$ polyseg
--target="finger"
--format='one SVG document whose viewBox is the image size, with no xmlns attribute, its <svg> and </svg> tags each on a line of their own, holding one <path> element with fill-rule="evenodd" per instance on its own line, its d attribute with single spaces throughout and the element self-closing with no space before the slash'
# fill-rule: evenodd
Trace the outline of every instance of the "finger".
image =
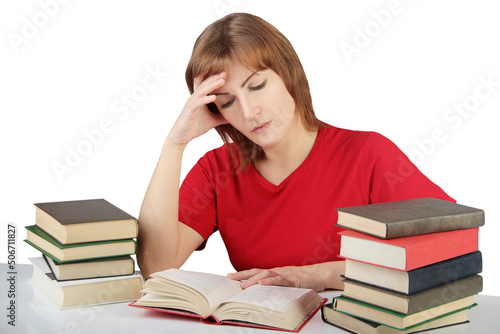
<svg viewBox="0 0 500 334">
<path fill-rule="evenodd" d="M 282 276 L 277 275 L 277 276 L 270 277 L 259 280 L 258 283 L 260 285 L 267 285 L 278 286 L 295 287 L 295 283 L 289 280 L 288 280 Z"/>
<path fill-rule="evenodd" d="M 198 99 L 200 105 L 204 105 L 215 102 L 216 98 L 216 95 L 204 95 L 200 97 L 199 100 Z"/>
<path fill-rule="evenodd" d="M 203 81 L 206 77 L 207 72 L 208 74 L 208 69 L 201 74 L 195 77 L 193 83 L 193 90 L 195 91 Z"/>
<path fill-rule="evenodd" d="M 204 79 L 200 76 L 195 79 L 194 86 L 194 94 L 196 93 L 202 95 L 206 95 L 221 87 L 225 84 L 225 79 L 226 75 L 224 72 L 217 74 Z"/>
<path fill-rule="evenodd" d="M 273 272 L 270 270 L 261 270 L 261 271 L 254 275 L 250 277 L 244 282 L 241 285 L 242 288 L 245 289 L 253 285 L 260 284 L 259 282 L 261 281 L 277 275 L 277 274 Z"/>
<path fill-rule="evenodd" d="M 216 96 L 214 95 L 207 95 L 199 97 L 191 96 L 186 103 L 185 108 L 184 106 L 183 113 L 184 113 L 190 118 L 196 118 L 199 113 L 200 112 L 202 107 L 206 106 L 207 104 L 212 103 L 216 100 Z"/>
<path fill-rule="evenodd" d="M 194 78 L 193 83 L 193 92 L 197 90 L 202 81 L 202 77 L 201 75 L 199 76 Z"/>
<path fill-rule="evenodd" d="M 246 280 L 263 270 L 261 269 L 249 269 L 251 270 L 238 271 L 240 272 L 232 273 L 230 273 L 226 276 L 229 278 L 235 280 Z"/>
</svg>

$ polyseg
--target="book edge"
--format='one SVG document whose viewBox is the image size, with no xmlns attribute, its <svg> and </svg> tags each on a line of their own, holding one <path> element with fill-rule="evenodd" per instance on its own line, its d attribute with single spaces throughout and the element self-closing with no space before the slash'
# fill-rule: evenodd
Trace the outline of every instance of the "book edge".
<svg viewBox="0 0 500 334">
<path fill-rule="evenodd" d="M 128 220 L 132 219 L 135 220 L 137 226 L 137 219 L 122 209 L 111 203 L 103 198 L 96 198 L 94 199 L 87 199 L 77 200 L 61 201 L 45 202 L 33 203 L 36 207 L 43 211 L 54 219 L 63 226 L 68 225 L 84 223 L 97 223 L 102 220 L 93 220 L 62 222 L 56 217 L 48 211 L 46 207 L 56 204 L 60 205 L 64 203 L 72 203 L 76 204 L 78 202 L 91 202 L 91 201 L 95 202 L 99 201 L 103 204 L 109 205 L 120 211 L 120 214 L 123 214 L 122 218 L 112 219 L 108 219 L 105 221 L 124 220 Z"/>
</svg>

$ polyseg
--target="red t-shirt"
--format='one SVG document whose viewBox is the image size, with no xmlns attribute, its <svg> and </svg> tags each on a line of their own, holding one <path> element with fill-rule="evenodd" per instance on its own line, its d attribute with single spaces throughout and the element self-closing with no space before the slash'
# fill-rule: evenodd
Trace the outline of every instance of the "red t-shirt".
<svg viewBox="0 0 500 334">
<path fill-rule="evenodd" d="M 206 153 L 187 175 L 180 189 L 179 220 L 194 229 L 206 240 L 215 231 L 219 230 L 226 246 L 232 264 L 237 271 L 254 268 L 271 268 L 290 265 L 298 266 L 338 260 L 340 245 L 339 227 L 334 226 L 337 220 L 336 208 L 374 203 L 423 197 L 433 197 L 453 201 L 444 191 L 424 176 L 392 142 L 378 133 L 347 130 L 330 126 L 320 129 L 312 150 L 304 162 L 280 184 L 276 186 L 264 179 L 252 165 L 239 173 L 233 173 L 225 146 Z"/>
</svg>

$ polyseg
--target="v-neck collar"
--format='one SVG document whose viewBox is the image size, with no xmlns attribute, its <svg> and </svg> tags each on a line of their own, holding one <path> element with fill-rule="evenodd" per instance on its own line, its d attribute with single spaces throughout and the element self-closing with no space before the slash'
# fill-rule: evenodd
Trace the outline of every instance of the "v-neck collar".
<svg viewBox="0 0 500 334">
<path fill-rule="evenodd" d="M 304 161 L 294 170 L 281 182 L 277 185 L 269 181 L 261 175 L 252 162 L 249 167 L 249 173 L 255 177 L 258 181 L 265 185 L 265 186 L 274 190 L 278 190 L 286 186 L 287 183 L 297 174 L 308 165 L 312 157 L 315 153 L 322 137 L 323 132 L 323 128 L 319 127 L 318 132 L 312 148 Z"/>
</svg>

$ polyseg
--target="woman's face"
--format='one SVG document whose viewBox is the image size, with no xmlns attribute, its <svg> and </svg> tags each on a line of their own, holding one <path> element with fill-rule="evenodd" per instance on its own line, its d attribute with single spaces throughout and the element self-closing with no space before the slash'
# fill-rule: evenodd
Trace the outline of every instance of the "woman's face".
<svg viewBox="0 0 500 334">
<path fill-rule="evenodd" d="M 217 97 L 215 102 L 220 112 L 227 121 L 249 139 L 264 149 L 272 147 L 280 143 L 287 137 L 293 136 L 293 131 L 299 124 L 298 118 L 295 112 L 295 103 L 278 74 L 269 69 L 254 72 L 237 62 L 232 62 L 227 74 L 224 86 L 213 92 Z"/>
</svg>

